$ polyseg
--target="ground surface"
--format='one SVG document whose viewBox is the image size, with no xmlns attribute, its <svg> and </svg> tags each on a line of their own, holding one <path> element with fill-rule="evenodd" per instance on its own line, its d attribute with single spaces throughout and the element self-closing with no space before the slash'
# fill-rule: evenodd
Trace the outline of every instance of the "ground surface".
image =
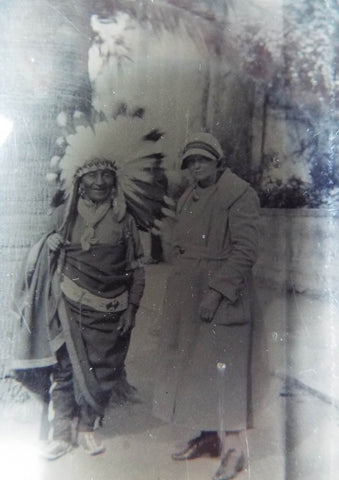
<svg viewBox="0 0 339 480">
<path fill-rule="evenodd" d="M 19 403 L 8 401 L 2 406 L 0 420 L 0 479 L 8 480 L 210 480 L 218 465 L 218 460 L 205 458 L 186 462 L 173 462 L 170 455 L 181 442 L 191 437 L 192 433 L 180 427 L 164 424 L 151 416 L 151 403 L 153 384 L 153 373 L 157 350 L 161 305 L 169 266 L 163 264 L 147 267 L 147 287 L 134 332 L 127 365 L 129 381 L 138 388 L 139 403 L 130 404 L 108 410 L 103 428 L 99 431 L 100 437 L 104 439 L 107 449 L 105 454 L 95 457 L 89 457 L 79 448 L 75 449 L 68 455 L 53 462 L 42 461 L 37 454 L 41 409 L 34 399 Z M 269 352 L 270 371 L 274 373 L 270 376 L 262 406 L 256 416 L 256 427 L 247 433 L 246 442 L 249 455 L 249 466 L 237 478 L 241 480 L 334 480 L 338 478 L 339 415 L 336 409 L 305 390 L 287 387 L 283 376 L 276 373 L 281 371 L 281 361 L 284 356 L 283 346 L 276 342 Z M 273 319 L 267 331 L 268 338 L 275 338 L 277 329 Z"/>
</svg>

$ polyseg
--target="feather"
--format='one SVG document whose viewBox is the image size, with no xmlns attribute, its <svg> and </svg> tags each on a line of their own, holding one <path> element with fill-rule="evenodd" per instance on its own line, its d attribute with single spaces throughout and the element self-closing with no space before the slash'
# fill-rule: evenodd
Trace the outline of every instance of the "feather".
<svg viewBox="0 0 339 480">
<path fill-rule="evenodd" d="M 154 221 L 154 225 L 157 229 L 162 230 L 160 229 L 164 228 L 164 222 L 160 221 L 162 220 L 155 219 Z"/>
<path fill-rule="evenodd" d="M 163 132 L 161 132 L 157 129 L 155 129 L 153 130 L 143 137 L 143 140 L 147 141 L 151 141 L 155 142 L 159 140 L 163 135 Z"/>
<path fill-rule="evenodd" d="M 173 208 L 175 207 L 175 201 L 171 198 L 166 195 L 164 195 L 163 199 L 165 203 L 169 206 Z"/>
<path fill-rule="evenodd" d="M 175 219 L 176 219 L 176 215 L 175 211 L 172 210 L 167 208 L 163 207 L 161 210 L 164 215 L 170 218 Z"/>
<path fill-rule="evenodd" d="M 59 164 L 60 160 L 60 157 L 58 156 L 53 156 L 51 160 L 50 161 L 50 165 L 51 169 L 55 170 L 58 169 Z"/>
<path fill-rule="evenodd" d="M 156 228 L 154 227 L 152 227 L 151 230 L 150 230 L 153 235 L 160 236 L 162 235 L 162 232 Z"/>
<path fill-rule="evenodd" d="M 64 190 L 58 190 L 57 191 L 53 197 L 51 202 L 51 206 L 55 208 L 56 208 L 65 202 Z"/>
<path fill-rule="evenodd" d="M 57 198 L 62 199 L 74 198 L 76 180 L 89 169 L 99 166 L 111 165 L 116 172 L 120 189 L 125 198 L 128 211 L 135 217 L 139 226 L 149 229 L 153 226 L 154 218 L 161 215 L 161 208 L 165 206 L 164 198 L 165 188 L 158 180 L 155 173 L 161 166 L 162 160 L 166 155 L 164 148 L 164 134 L 161 129 L 153 126 L 145 117 L 121 115 L 108 121 L 99 121 L 90 126 L 78 125 L 75 132 L 66 137 L 67 146 L 64 154 L 58 163 L 53 160 L 52 165 L 58 167 L 59 188 L 64 192 Z"/>
<path fill-rule="evenodd" d="M 58 177 L 59 176 L 55 173 L 50 172 L 46 174 L 46 178 L 48 182 L 48 183 L 52 184 L 56 184 Z"/>
</svg>

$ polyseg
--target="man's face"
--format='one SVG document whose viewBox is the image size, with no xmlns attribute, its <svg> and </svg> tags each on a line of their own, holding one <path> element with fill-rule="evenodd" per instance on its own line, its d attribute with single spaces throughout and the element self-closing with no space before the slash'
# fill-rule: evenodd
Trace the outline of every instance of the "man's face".
<svg viewBox="0 0 339 480">
<path fill-rule="evenodd" d="M 202 156 L 198 155 L 196 156 L 192 156 L 188 158 L 187 162 L 187 166 L 194 180 L 198 182 L 199 184 L 204 185 L 210 184 L 215 182 L 217 171 L 217 162 L 206 158 Z"/>
<path fill-rule="evenodd" d="M 80 184 L 86 197 L 93 202 L 98 203 L 108 200 L 111 194 L 116 182 L 116 178 L 115 173 L 109 170 L 102 169 L 104 170 L 98 170 L 84 174 L 81 179 Z"/>
</svg>

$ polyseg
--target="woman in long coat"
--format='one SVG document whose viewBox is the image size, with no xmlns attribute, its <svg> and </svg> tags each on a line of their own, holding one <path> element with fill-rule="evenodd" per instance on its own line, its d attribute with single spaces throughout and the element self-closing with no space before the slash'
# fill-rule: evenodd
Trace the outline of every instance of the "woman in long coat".
<svg viewBox="0 0 339 480">
<path fill-rule="evenodd" d="M 256 193 L 247 183 L 227 169 L 220 175 L 219 167 L 223 154 L 219 142 L 209 133 L 198 133 L 188 140 L 183 152 L 182 167 L 190 170 L 195 184 L 187 190 L 180 199 L 177 206 L 177 217 L 172 240 L 174 261 L 167 288 L 163 309 L 163 320 L 158 370 L 156 380 L 154 400 L 154 414 L 163 420 L 175 422 L 201 434 L 189 441 L 184 449 L 172 455 L 174 460 L 186 460 L 206 455 L 217 456 L 223 452 L 221 465 L 214 478 L 220 480 L 233 478 L 244 467 L 245 457 L 239 439 L 239 433 L 248 427 L 250 410 L 250 366 L 252 339 L 251 296 L 251 270 L 257 258 L 257 231 L 259 203 Z"/>
</svg>

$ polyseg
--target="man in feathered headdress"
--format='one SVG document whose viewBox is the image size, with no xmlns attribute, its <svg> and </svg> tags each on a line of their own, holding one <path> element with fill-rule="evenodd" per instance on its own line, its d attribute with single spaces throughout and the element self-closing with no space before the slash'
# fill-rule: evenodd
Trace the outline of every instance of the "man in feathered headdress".
<svg viewBox="0 0 339 480">
<path fill-rule="evenodd" d="M 67 137 L 67 146 L 64 157 L 53 162 L 57 168 L 55 176 L 60 185 L 62 202 L 54 211 L 49 231 L 31 251 L 27 260 L 25 274 L 16 306 L 20 325 L 16 338 L 17 354 L 12 366 L 21 378 L 29 384 L 29 372 L 50 373 L 52 380 L 49 397 L 53 412 L 51 439 L 42 452 L 45 458 L 53 460 L 67 453 L 73 447 L 72 426 L 77 418 L 77 442 L 91 455 L 102 453 L 105 447 L 93 434 L 96 421 L 101 418 L 112 395 L 126 397 L 132 390 L 126 379 L 124 363 L 137 310 L 144 290 L 144 272 L 140 260 L 143 254 L 136 224 L 150 228 L 155 210 L 160 206 L 161 192 L 157 191 L 149 175 L 150 165 L 163 157 L 158 145 L 161 135 L 157 130 L 146 130 L 143 120 L 123 117 L 109 122 L 101 122 L 92 127 L 79 127 L 75 134 Z"/>
</svg>

